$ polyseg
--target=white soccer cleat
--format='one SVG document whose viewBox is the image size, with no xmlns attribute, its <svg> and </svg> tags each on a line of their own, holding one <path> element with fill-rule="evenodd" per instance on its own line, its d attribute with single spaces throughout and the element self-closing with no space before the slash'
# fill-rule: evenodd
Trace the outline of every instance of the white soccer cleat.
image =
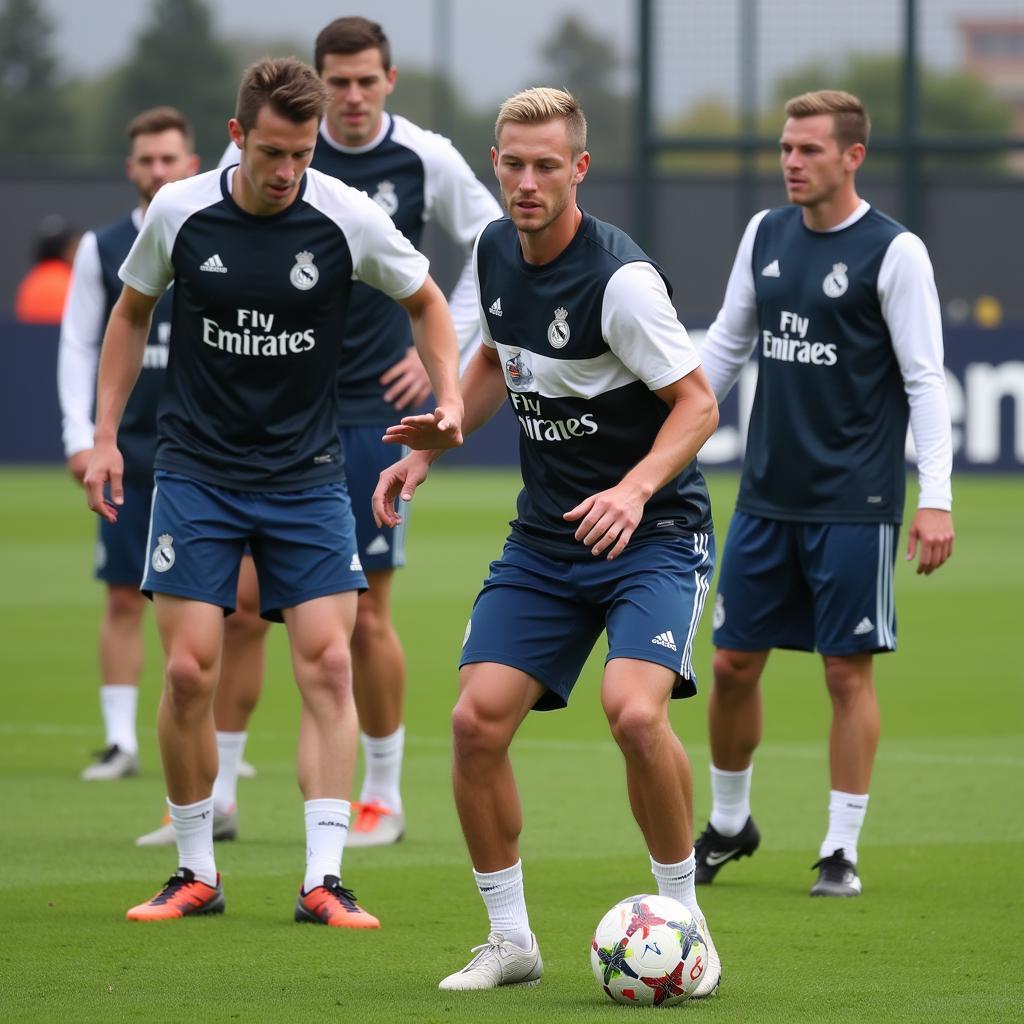
<svg viewBox="0 0 1024 1024">
<path fill-rule="evenodd" d="M 237 806 L 226 812 L 221 812 L 214 808 L 213 831 L 213 841 L 223 841 L 234 840 L 238 834 L 238 812 Z M 175 831 L 169 817 L 166 813 L 164 819 L 160 827 L 153 831 L 140 836 L 135 841 L 135 846 L 174 846 L 176 842 Z"/>
<path fill-rule="evenodd" d="M 397 843 L 403 838 L 405 830 L 405 817 L 403 812 L 396 812 L 375 800 L 366 802 L 352 802 L 352 818 L 345 844 L 346 848 L 383 846 Z"/>
<path fill-rule="evenodd" d="M 247 760 L 243 759 L 239 761 L 237 773 L 238 778 L 251 779 L 257 776 L 257 768 Z"/>
<path fill-rule="evenodd" d="M 536 937 L 531 932 L 531 944 L 529 949 L 524 949 L 507 940 L 499 932 L 488 935 L 488 943 L 473 948 L 474 958 L 461 970 L 443 979 L 438 986 L 441 990 L 457 991 L 493 989 L 505 985 L 534 986 L 540 983 L 543 970 L 543 964 Z"/>
<path fill-rule="evenodd" d="M 703 917 L 699 917 L 698 923 L 705 939 L 707 956 L 707 963 L 704 973 L 690 998 L 695 999 L 709 998 L 716 995 L 719 990 L 722 972 L 721 963 L 719 956 L 706 921 Z"/>
<path fill-rule="evenodd" d="M 115 744 L 98 754 L 99 760 L 82 771 L 80 777 L 84 781 L 113 781 L 137 775 L 139 771 L 139 760 L 137 754 L 125 751 Z"/>
</svg>

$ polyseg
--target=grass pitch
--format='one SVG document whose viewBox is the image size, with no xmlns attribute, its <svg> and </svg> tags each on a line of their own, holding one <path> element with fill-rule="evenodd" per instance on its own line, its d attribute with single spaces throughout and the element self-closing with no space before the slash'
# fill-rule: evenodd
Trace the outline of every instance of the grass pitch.
<svg viewBox="0 0 1024 1024">
<path fill-rule="evenodd" d="M 159 823 L 163 791 L 153 727 L 159 682 L 158 646 L 151 626 L 139 717 L 142 777 L 115 784 L 81 784 L 76 775 L 101 742 L 95 648 L 102 589 L 89 578 L 94 521 L 77 490 L 60 470 L 0 471 L 0 675 L 4 690 L 0 744 L 0 1021 L 612 1021 L 633 1012 L 609 1003 L 590 975 L 588 945 L 593 925 L 616 899 L 654 887 L 640 835 L 629 814 L 619 753 L 609 738 L 596 693 L 601 657 L 592 659 L 567 712 L 531 716 L 513 749 L 526 819 L 523 853 L 531 917 L 547 966 L 540 988 L 442 994 L 435 986 L 487 935 L 486 919 L 471 878 L 450 794 L 448 716 L 455 695 L 457 653 L 472 599 L 504 536 L 517 484 L 514 474 L 441 471 L 416 497 L 407 567 L 396 584 L 396 614 L 409 660 L 405 793 L 409 836 L 397 848 L 347 851 L 344 877 L 383 924 L 381 932 L 354 934 L 292 923 L 292 909 L 303 866 L 302 808 L 292 769 L 298 704 L 281 629 L 272 630 L 265 696 L 251 726 L 248 754 L 260 774 L 240 784 L 241 839 L 217 847 L 229 908 L 223 917 L 151 925 L 125 923 L 124 909 L 152 894 L 175 867 L 173 851 L 134 848 L 132 838 Z M 701 897 L 724 962 L 720 998 L 665 1012 L 710 1021 L 1011 1021 L 1024 1016 L 1021 978 L 1024 727 L 1024 679 L 1016 638 L 1024 605 L 1019 528 L 1024 521 L 1024 479 L 961 477 L 955 481 L 957 550 L 952 562 L 929 580 L 897 567 L 900 653 L 876 661 L 884 731 L 860 854 L 865 894 L 853 901 L 809 900 L 807 893 L 826 817 L 828 704 L 817 657 L 775 653 L 765 679 L 766 738 L 755 763 L 753 806 L 765 839 L 756 857 L 728 867 Z M 705 704 L 710 677 L 709 622 L 704 622 L 695 657 L 703 694 L 673 706 L 673 718 L 694 763 L 698 828 L 709 813 Z M 735 477 L 711 476 L 720 545 L 735 495 Z"/>
</svg>

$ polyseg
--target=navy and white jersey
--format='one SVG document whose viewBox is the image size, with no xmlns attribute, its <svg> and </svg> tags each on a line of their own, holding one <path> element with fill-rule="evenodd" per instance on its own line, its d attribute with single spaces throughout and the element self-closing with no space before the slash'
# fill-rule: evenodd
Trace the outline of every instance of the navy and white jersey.
<svg viewBox="0 0 1024 1024">
<path fill-rule="evenodd" d="M 138 207 L 130 215 L 99 230 L 84 233 L 75 257 L 71 284 L 62 320 L 58 358 L 58 389 L 63 419 L 62 434 L 66 458 L 93 447 L 95 383 L 103 336 L 110 312 L 123 288 L 117 272 L 136 239 L 143 217 Z M 125 477 L 148 486 L 152 478 L 156 439 L 157 407 L 168 357 L 171 311 L 171 292 L 163 294 L 156 307 L 139 378 L 127 404 L 118 430 L 118 444 L 124 459 Z"/>
<path fill-rule="evenodd" d="M 379 135 L 364 147 L 343 147 L 333 140 L 322 123 L 311 166 L 365 192 L 385 211 L 408 240 L 419 250 L 426 221 L 434 219 L 466 254 L 466 265 L 448 301 L 464 363 L 479 341 L 480 329 L 470 259 L 473 243 L 484 226 L 503 215 L 499 205 L 448 139 L 423 129 L 404 118 L 383 113 Z M 414 344 L 407 312 L 380 292 L 358 282 L 354 286 L 338 374 L 340 422 L 347 425 L 393 423 L 397 410 L 383 398 L 386 388 L 378 378 Z M 237 163 L 238 149 L 231 144 L 221 162 Z"/>
<path fill-rule="evenodd" d="M 294 491 L 344 477 L 337 428 L 337 395 L 334 382 L 354 278 L 382 290 L 396 300 L 410 296 L 424 284 L 428 263 L 394 227 L 389 218 L 363 194 L 315 170 L 306 171 L 294 202 L 271 216 L 255 216 L 241 209 L 231 197 L 232 167 L 163 186 L 151 205 L 142 229 L 120 272 L 122 281 L 146 295 L 158 296 L 172 280 L 175 284 L 169 360 L 159 412 L 155 467 L 235 490 Z"/>
<path fill-rule="evenodd" d="M 905 495 L 905 444 L 909 417 L 918 453 L 921 507 L 950 509 L 951 426 L 943 373 L 940 311 L 930 260 L 921 239 L 865 202 L 846 221 L 829 231 L 813 231 L 804 224 L 800 206 L 764 211 L 751 220 L 740 244 L 723 305 L 702 349 L 705 370 L 719 400 L 727 393 L 756 344 L 758 372 L 737 509 L 767 518 L 814 522 L 899 522 Z"/>
<path fill-rule="evenodd" d="M 666 280 L 641 249 L 622 231 L 585 214 L 574 237 L 564 251 L 551 262 L 535 266 L 524 261 L 516 228 L 507 217 L 486 227 L 476 246 L 475 265 L 484 343 L 498 352 L 512 409 L 520 425 L 520 459 L 523 481 L 512 531 L 525 544 L 562 560 L 592 559 L 591 551 L 573 537 L 577 527 L 561 517 L 586 498 L 616 485 L 649 451 L 670 409 L 652 392 L 678 381 L 700 365 L 700 358 L 671 306 Z M 630 544 L 711 529 L 710 505 L 703 478 L 694 461 L 650 498 Z"/>
</svg>

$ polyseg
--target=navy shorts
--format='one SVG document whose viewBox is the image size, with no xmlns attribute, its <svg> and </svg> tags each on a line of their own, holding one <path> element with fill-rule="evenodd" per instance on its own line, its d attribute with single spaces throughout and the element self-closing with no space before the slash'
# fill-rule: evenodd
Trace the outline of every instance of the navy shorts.
<svg viewBox="0 0 1024 1024">
<path fill-rule="evenodd" d="M 547 690 L 534 707 L 539 711 L 565 707 L 578 677 L 601 632 L 607 628 L 608 652 L 605 662 L 618 658 L 630 658 L 664 665 L 678 674 L 672 697 L 691 697 L 697 690 L 691 658 L 693 641 L 709 588 L 715 553 L 713 533 L 703 533 L 675 539 L 628 546 L 615 560 L 562 561 L 540 553 L 510 537 L 499 560 L 491 563 L 488 578 L 477 598 L 466 631 L 460 665 L 491 662 L 514 667 L 537 679 Z"/>
<path fill-rule="evenodd" d="M 113 586 L 123 585 L 138 587 L 143 577 L 147 555 L 147 539 L 153 491 L 153 484 L 124 481 L 124 504 L 118 508 L 118 521 L 113 524 L 100 517 L 96 546 L 94 572 L 95 578 Z"/>
<path fill-rule="evenodd" d="M 377 485 L 380 473 L 410 451 L 402 446 L 386 444 L 381 440 L 387 425 L 382 426 L 370 425 L 341 425 L 340 438 L 345 460 L 346 481 L 355 518 L 358 549 L 364 571 L 368 572 L 394 569 L 405 565 L 404 545 L 410 505 L 399 500 L 398 507 L 404 521 L 393 529 L 377 527 L 371 509 L 371 497 Z"/>
<path fill-rule="evenodd" d="M 201 601 L 234 611 L 240 560 L 248 545 L 255 562 L 259 583 L 261 616 L 272 621 L 283 621 L 282 610 L 327 595 L 367 588 L 356 548 L 354 522 L 345 485 L 339 481 L 294 492 L 246 492 L 227 489 L 173 473 L 158 470 L 148 539 L 146 571 L 141 588 L 148 595 L 155 592 Z"/>
<path fill-rule="evenodd" d="M 768 519 L 736 511 L 729 528 L 713 614 L 713 641 L 717 647 L 745 651 L 788 648 L 838 656 L 891 651 L 896 649 L 896 621 L 893 588 L 895 553 L 899 529 L 896 523 L 849 524 L 793 522 Z"/>
</svg>

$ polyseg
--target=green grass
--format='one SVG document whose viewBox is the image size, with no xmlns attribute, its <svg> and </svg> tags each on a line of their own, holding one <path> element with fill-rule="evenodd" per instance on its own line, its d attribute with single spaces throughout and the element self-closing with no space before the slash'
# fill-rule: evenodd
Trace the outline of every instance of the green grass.
<svg viewBox="0 0 1024 1024">
<path fill-rule="evenodd" d="M 591 660 L 568 712 L 530 717 L 513 749 L 526 817 L 523 852 L 532 923 L 541 940 L 547 970 L 539 989 L 444 995 L 435 986 L 487 933 L 450 797 L 448 719 L 455 692 L 457 651 L 473 596 L 503 538 L 516 484 L 511 474 L 438 473 L 417 497 L 407 568 L 396 585 L 396 613 L 410 664 L 404 792 L 409 820 L 408 839 L 393 849 L 346 852 L 345 879 L 385 925 L 379 933 L 351 934 L 293 924 L 291 915 L 303 859 L 302 813 L 292 765 L 298 704 L 281 629 L 272 630 L 266 695 L 252 723 L 249 755 L 260 775 L 240 787 L 242 839 L 217 848 L 229 906 L 224 917 L 152 926 L 126 924 L 123 910 L 151 893 L 176 865 L 170 851 L 134 848 L 132 838 L 158 823 L 163 793 L 153 727 L 160 674 L 152 625 L 140 709 L 143 775 L 116 785 L 82 784 L 76 774 L 100 742 L 94 638 L 103 594 L 89 576 L 94 522 L 77 490 L 56 470 L 0 472 L 0 676 L 5 694 L 0 725 L 0 1021 L 238 1020 L 245 1021 L 615 1021 L 632 1012 L 609 1004 L 590 975 L 587 947 L 592 927 L 616 898 L 653 886 L 639 834 L 629 815 L 621 767 L 596 698 L 601 660 Z M 669 1012 L 716 1021 L 1010 1021 L 1024 1015 L 1021 984 L 1024 725 L 1024 679 L 1016 640 L 1024 604 L 1020 565 L 1024 479 L 960 477 L 956 482 L 957 555 L 929 580 L 897 567 L 901 653 L 876 662 L 884 732 L 860 851 L 866 894 L 857 901 L 809 900 L 807 893 L 825 820 L 828 704 L 816 657 L 776 653 L 766 675 L 766 738 L 755 764 L 754 803 L 764 840 L 757 857 L 730 868 L 701 897 L 723 957 L 726 978 L 718 1000 Z M 698 824 L 708 812 L 705 706 L 711 650 L 705 621 L 695 658 L 703 694 L 673 707 L 673 719 L 694 761 Z M 711 477 L 721 542 L 735 493 L 735 477 Z"/>
</svg>

